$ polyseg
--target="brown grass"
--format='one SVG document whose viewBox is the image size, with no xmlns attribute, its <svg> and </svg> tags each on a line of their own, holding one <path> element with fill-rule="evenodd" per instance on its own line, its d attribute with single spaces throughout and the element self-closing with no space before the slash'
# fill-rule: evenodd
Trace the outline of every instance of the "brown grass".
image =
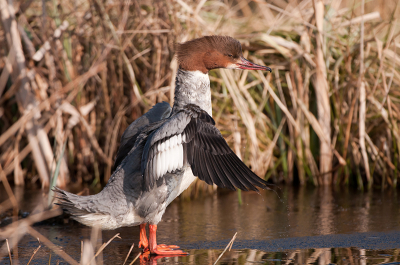
<svg viewBox="0 0 400 265">
<path fill-rule="evenodd" d="M 0 0 L 2 25 L 0 32 L 0 154 L 1 172 L 16 184 L 40 183 L 43 187 L 51 185 L 51 180 L 59 186 L 64 186 L 71 182 L 97 184 L 106 182 L 112 173 L 111 168 L 121 134 L 129 124 L 156 103 L 162 101 L 172 102 L 177 63 L 174 57 L 174 44 L 203 35 L 216 34 L 233 36 L 241 41 L 245 56 L 256 63 L 268 65 L 273 68 L 273 74 L 251 71 L 216 70 L 210 73 L 213 91 L 214 119 L 229 144 L 234 145 L 233 131 L 241 137 L 237 141 L 242 159 L 260 176 L 279 182 L 320 185 L 354 183 L 360 187 L 374 183 L 383 187 L 396 187 L 400 158 L 400 136 L 398 127 L 400 108 L 399 42 L 396 15 L 400 11 L 395 1 L 374 7 L 369 3 L 363 5 L 361 1 L 335 1 L 321 6 L 319 0 L 299 1 L 197 1 L 143 1 L 139 0 L 74 2 L 40 1 L 14 2 L 14 7 L 4 0 Z M 202 190 L 203 183 L 197 183 L 184 194 L 194 194 Z M 287 123 L 277 130 L 286 115 Z M 277 131 L 280 138 L 273 139 Z"/>
</svg>

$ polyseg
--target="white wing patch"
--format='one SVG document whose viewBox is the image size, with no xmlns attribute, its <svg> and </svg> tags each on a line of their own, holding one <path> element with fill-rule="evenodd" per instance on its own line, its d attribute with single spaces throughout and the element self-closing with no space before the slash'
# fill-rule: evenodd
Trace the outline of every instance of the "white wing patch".
<svg viewBox="0 0 400 265">
<path fill-rule="evenodd" d="M 167 173 L 171 173 L 178 169 L 183 169 L 184 159 L 183 143 L 185 143 L 186 138 L 185 134 L 178 134 L 164 141 L 157 142 L 154 147 L 153 157 L 150 157 L 149 169 L 151 169 L 154 178 L 157 179 Z"/>
</svg>

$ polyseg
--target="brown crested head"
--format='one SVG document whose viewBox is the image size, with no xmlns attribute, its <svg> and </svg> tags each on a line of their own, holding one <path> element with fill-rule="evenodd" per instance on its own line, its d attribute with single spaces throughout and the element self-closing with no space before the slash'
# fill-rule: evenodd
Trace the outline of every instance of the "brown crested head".
<svg viewBox="0 0 400 265">
<path fill-rule="evenodd" d="M 240 42 L 233 38 L 228 36 L 218 36 L 215 35 L 211 36 L 206 36 L 183 43 L 177 45 L 177 56 L 179 67 L 184 70 L 189 71 L 194 71 L 198 70 L 206 74 L 210 70 L 218 68 L 247 69 L 270 70 L 270 68 L 254 64 L 243 58 L 242 49 Z"/>
</svg>

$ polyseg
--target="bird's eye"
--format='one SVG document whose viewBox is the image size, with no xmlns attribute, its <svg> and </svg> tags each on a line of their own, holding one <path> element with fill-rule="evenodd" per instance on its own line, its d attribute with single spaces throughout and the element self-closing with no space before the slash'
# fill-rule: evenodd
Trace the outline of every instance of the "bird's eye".
<svg viewBox="0 0 400 265">
<path fill-rule="evenodd" d="M 229 57 L 233 58 L 233 55 L 232 54 L 228 54 Z"/>
</svg>

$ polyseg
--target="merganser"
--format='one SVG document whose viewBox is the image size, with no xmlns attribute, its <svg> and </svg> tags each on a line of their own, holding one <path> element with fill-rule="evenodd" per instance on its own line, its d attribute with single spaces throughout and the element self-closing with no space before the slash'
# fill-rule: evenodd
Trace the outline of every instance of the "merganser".
<svg viewBox="0 0 400 265">
<path fill-rule="evenodd" d="M 157 245 L 156 238 L 157 225 L 160 221 L 168 205 L 187 188 L 197 177 L 208 184 L 230 189 L 252 190 L 257 191 L 257 187 L 266 188 L 267 182 L 257 176 L 240 160 L 230 148 L 215 125 L 212 115 L 211 92 L 208 71 L 217 68 L 261 70 L 272 71 L 269 67 L 258 65 L 243 58 L 241 43 L 230 36 L 206 36 L 177 45 L 177 58 L 179 65 L 176 77 L 174 104 L 172 108 L 165 102 L 159 103 L 129 126 L 123 134 L 115 162 L 115 170 L 104 189 L 96 195 L 80 196 L 56 188 L 55 190 L 59 205 L 71 214 L 72 218 L 88 226 L 96 226 L 102 229 L 114 229 L 124 226 L 140 226 L 140 240 L 139 245 L 145 252 L 156 255 L 180 255 L 187 254 L 174 245 Z M 146 223 L 149 223 L 149 241 L 146 235 Z"/>
</svg>

